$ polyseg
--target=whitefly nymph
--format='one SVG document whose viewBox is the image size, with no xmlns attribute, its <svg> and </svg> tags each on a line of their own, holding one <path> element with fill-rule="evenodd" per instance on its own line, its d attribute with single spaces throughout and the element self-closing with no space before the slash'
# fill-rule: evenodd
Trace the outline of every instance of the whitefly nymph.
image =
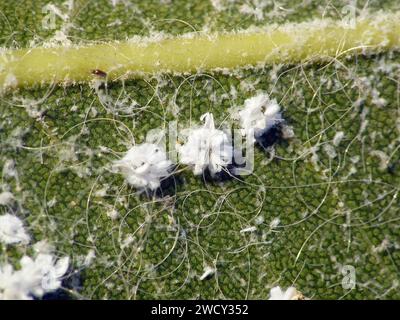
<svg viewBox="0 0 400 320">
<path fill-rule="evenodd" d="M 168 158 L 166 153 L 163 148 L 155 144 L 149 143 L 144 143 L 142 144 L 136 145 L 129 149 L 123 158 L 114 162 L 114 166 L 124 177 L 129 184 L 139 189 L 147 189 L 154 190 L 160 187 L 161 180 L 164 178 L 169 176 L 173 164 Z"/>
</svg>

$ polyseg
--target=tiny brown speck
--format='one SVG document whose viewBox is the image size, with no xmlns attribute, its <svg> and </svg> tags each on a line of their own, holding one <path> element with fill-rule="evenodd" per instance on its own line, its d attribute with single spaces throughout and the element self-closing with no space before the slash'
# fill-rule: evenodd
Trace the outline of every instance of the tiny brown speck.
<svg viewBox="0 0 400 320">
<path fill-rule="evenodd" d="M 96 75 L 100 77 L 104 77 L 103 78 L 107 76 L 107 73 L 101 70 L 97 69 L 96 69 L 91 72 L 93 73 L 91 74 Z"/>
</svg>

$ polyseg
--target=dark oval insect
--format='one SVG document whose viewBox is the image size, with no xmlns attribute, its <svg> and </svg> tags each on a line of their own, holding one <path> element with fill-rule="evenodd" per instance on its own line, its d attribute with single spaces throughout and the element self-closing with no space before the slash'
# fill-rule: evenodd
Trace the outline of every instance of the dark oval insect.
<svg viewBox="0 0 400 320">
<path fill-rule="evenodd" d="M 92 69 L 92 74 L 100 77 L 105 78 L 107 75 L 107 73 L 99 69 L 94 69 L 93 71 Z"/>
</svg>

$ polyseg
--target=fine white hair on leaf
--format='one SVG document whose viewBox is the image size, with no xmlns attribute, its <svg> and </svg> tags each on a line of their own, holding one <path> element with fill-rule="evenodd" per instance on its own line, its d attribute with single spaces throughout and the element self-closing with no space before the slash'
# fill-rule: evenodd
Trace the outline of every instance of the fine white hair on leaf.
<svg viewBox="0 0 400 320">
<path fill-rule="evenodd" d="M 213 268 L 209 266 L 206 266 L 204 269 L 204 271 L 202 275 L 201 275 L 199 279 L 202 280 L 203 280 L 214 274 L 216 270 Z"/>
<path fill-rule="evenodd" d="M 94 249 L 90 249 L 84 259 L 84 263 L 83 261 L 84 266 L 88 267 L 89 266 L 90 266 L 96 257 L 96 254 Z"/>
<path fill-rule="evenodd" d="M 62 278 L 67 271 L 69 264 L 69 257 L 64 257 L 57 260 L 52 254 L 38 254 L 34 259 L 28 256 L 23 256 L 20 261 L 20 269 L 16 270 L 9 264 L 0 265 L 0 299 L 26 300 L 31 299 L 34 297 L 41 298 L 44 294 L 58 289 L 61 285 Z"/>
<path fill-rule="evenodd" d="M 8 205 L 13 202 L 14 197 L 12 193 L 7 191 L 5 191 L 0 193 L 0 205 Z"/>
<path fill-rule="evenodd" d="M 254 226 L 249 226 L 251 227 L 247 227 L 245 228 L 240 230 L 240 233 L 244 233 L 253 232 L 257 230 L 258 229 Z"/>
<path fill-rule="evenodd" d="M 111 0 L 111 3 L 114 8 L 120 1 L 121 0 Z"/>
<path fill-rule="evenodd" d="M 332 159 L 336 157 L 337 155 L 335 148 L 331 145 L 331 144 L 327 143 L 323 145 L 323 149 L 329 158 Z"/>
<path fill-rule="evenodd" d="M 283 120 L 279 104 L 277 103 L 276 99 L 271 99 L 267 93 L 260 93 L 255 96 L 245 100 L 243 108 L 238 112 L 239 119 L 242 130 L 242 134 L 245 135 L 253 134 L 256 139 L 277 124 L 283 122 Z"/>
<path fill-rule="evenodd" d="M 8 213 L 0 216 L 0 242 L 7 244 L 14 244 L 18 243 L 25 244 L 29 243 L 30 239 L 29 235 L 26 231 L 24 227 L 23 222 L 16 216 Z"/>
<path fill-rule="evenodd" d="M 8 159 L 4 162 L 2 173 L 3 176 L 8 177 L 15 177 L 17 176 L 17 172 L 15 167 L 15 163 L 14 160 Z"/>
<path fill-rule="evenodd" d="M 278 218 L 274 218 L 270 223 L 270 227 L 271 229 L 275 229 L 280 223 L 280 219 L 277 217 Z"/>
<path fill-rule="evenodd" d="M 166 153 L 159 145 L 148 143 L 145 143 L 133 146 L 126 154 L 123 158 L 114 162 L 114 168 L 121 172 L 128 183 L 137 188 L 147 188 L 154 190 L 160 187 L 160 183 L 161 179 L 169 176 L 172 163 L 167 157 Z"/>
<path fill-rule="evenodd" d="M 295 134 L 292 126 L 286 125 L 282 125 L 282 138 L 286 140 L 291 139 L 295 137 Z"/>
<path fill-rule="evenodd" d="M 341 142 L 344 137 L 344 132 L 342 131 L 337 131 L 333 139 L 333 144 L 334 146 L 338 146 Z"/>
<path fill-rule="evenodd" d="M 387 168 L 389 164 L 389 156 L 384 152 L 380 150 L 374 150 L 370 151 L 370 153 L 371 156 L 376 157 L 380 160 L 379 166 L 379 170 L 383 171 L 383 170 L 387 169 Z"/>
<path fill-rule="evenodd" d="M 44 239 L 42 240 L 37 242 L 32 246 L 34 250 L 35 253 L 37 254 L 41 253 L 42 254 L 48 254 L 52 253 L 55 249 L 53 245 L 46 239 Z"/>
<path fill-rule="evenodd" d="M 200 120 L 205 122 L 203 126 L 186 130 L 187 134 L 187 141 L 182 145 L 177 145 L 177 150 L 179 154 L 179 159 L 180 163 L 191 166 L 195 175 L 199 175 L 208 169 L 212 175 L 221 171 L 221 170 L 232 162 L 233 152 L 233 148 L 229 136 L 223 131 L 215 128 L 214 119 L 212 113 L 206 113 L 201 116 Z"/>
<path fill-rule="evenodd" d="M 285 290 L 281 290 L 283 289 L 279 286 L 275 286 L 277 287 L 273 287 L 270 291 L 270 295 L 269 300 L 302 300 L 303 298 L 302 294 L 295 289 L 297 288 L 291 287 L 290 287 Z"/>
</svg>

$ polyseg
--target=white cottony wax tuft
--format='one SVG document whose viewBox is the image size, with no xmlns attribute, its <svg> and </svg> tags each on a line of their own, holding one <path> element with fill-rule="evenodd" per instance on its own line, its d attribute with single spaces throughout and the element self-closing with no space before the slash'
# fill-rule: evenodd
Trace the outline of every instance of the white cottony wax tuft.
<svg viewBox="0 0 400 320">
<path fill-rule="evenodd" d="M 26 244 L 30 242 L 30 237 L 26 231 L 21 220 L 16 216 L 8 213 L 0 216 L 0 242 L 7 244 L 14 244 L 19 243 Z"/>
<path fill-rule="evenodd" d="M 0 300 L 24 300 L 31 299 L 34 297 L 41 298 L 44 294 L 58 289 L 61 285 L 62 276 L 66 273 L 69 265 L 69 257 L 64 257 L 57 260 L 52 254 L 39 254 L 33 259 L 28 256 L 23 256 L 20 262 L 21 268 L 17 271 L 9 264 L 0 265 Z"/>
<path fill-rule="evenodd" d="M 156 189 L 160 186 L 160 182 L 162 178 L 166 177 L 170 174 L 170 170 L 172 166 L 172 162 L 168 159 L 165 151 L 159 145 L 148 143 L 144 143 L 132 147 L 123 158 L 114 162 L 114 166 L 120 171 L 127 181 L 130 184 L 137 188 L 148 188 L 152 190 Z"/>
<path fill-rule="evenodd" d="M 207 113 L 201 116 L 200 120 L 204 121 L 204 125 L 200 127 L 187 130 L 187 141 L 182 145 L 178 145 L 177 149 L 179 153 L 179 159 L 181 163 L 191 166 L 195 175 L 201 174 L 204 170 L 208 169 L 212 175 L 221 171 L 226 166 L 231 163 L 233 154 L 233 148 L 229 136 L 223 131 L 215 128 L 213 116 L 211 113 Z"/>
<path fill-rule="evenodd" d="M 242 134 L 245 135 L 253 134 L 256 139 L 260 137 L 264 133 L 280 122 L 283 122 L 283 120 L 279 104 L 277 102 L 275 98 L 271 100 L 268 94 L 264 93 L 260 93 L 260 94 L 245 100 L 243 108 L 238 113 L 240 123 L 242 130 Z"/>
<path fill-rule="evenodd" d="M 303 297 L 301 293 L 296 290 L 296 288 L 292 287 L 287 288 L 286 290 L 282 290 L 282 288 L 278 286 L 273 288 L 270 291 L 270 295 L 269 300 L 299 300 L 303 299 Z"/>
</svg>

